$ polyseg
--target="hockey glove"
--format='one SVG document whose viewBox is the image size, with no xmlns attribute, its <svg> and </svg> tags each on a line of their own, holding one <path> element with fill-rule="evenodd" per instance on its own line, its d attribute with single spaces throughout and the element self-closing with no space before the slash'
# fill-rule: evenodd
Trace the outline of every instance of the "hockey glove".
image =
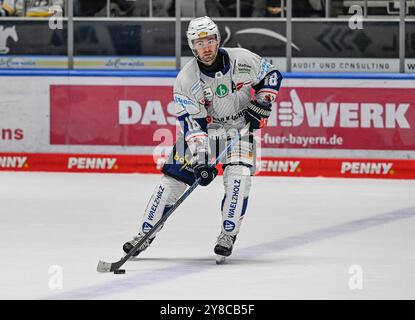
<svg viewBox="0 0 415 320">
<path fill-rule="evenodd" d="M 251 102 L 245 112 L 245 119 L 248 124 L 249 121 L 250 125 L 250 131 L 256 130 L 261 128 L 265 126 L 269 117 L 271 113 L 271 108 L 272 104 L 271 103 L 267 103 L 261 104 L 255 100 L 251 100 Z"/>
<path fill-rule="evenodd" d="M 192 159 L 192 167 L 194 171 L 194 174 L 196 179 L 200 178 L 200 180 L 199 184 L 202 186 L 206 186 L 210 184 L 218 174 L 218 171 L 215 166 L 212 166 L 207 163 L 208 158 L 207 154 L 204 152 L 199 154 Z"/>
</svg>

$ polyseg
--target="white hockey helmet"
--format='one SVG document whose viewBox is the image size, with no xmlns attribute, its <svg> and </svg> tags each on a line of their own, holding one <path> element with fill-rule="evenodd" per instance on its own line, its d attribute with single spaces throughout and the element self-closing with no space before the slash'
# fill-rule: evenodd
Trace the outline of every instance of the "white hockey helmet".
<svg viewBox="0 0 415 320">
<path fill-rule="evenodd" d="M 205 16 L 197 18 L 191 20 L 188 27 L 187 34 L 188 44 L 192 51 L 195 56 L 197 57 L 193 44 L 193 40 L 204 38 L 211 35 L 215 35 L 219 44 L 220 42 L 220 34 L 219 30 L 217 26 L 209 16 Z"/>
</svg>

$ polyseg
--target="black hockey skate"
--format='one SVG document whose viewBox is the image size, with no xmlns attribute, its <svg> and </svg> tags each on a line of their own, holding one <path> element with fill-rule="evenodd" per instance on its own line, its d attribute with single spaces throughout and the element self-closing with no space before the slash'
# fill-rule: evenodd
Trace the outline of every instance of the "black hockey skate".
<svg viewBox="0 0 415 320">
<path fill-rule="evenodd" d="M 144 236 L 144 235 L 139 234 L 136 236 L 131 240 L 127 242 L 123 245 L 123 251 L 127 254 L 132 250 L 137 243 L 139 243 Z M 142 244 L 139 248 L 132 256 L 136 257 L 139 254 L 148 248 L 149 246 L 155 238 L 154 236 L 153 238 L 149 239 Z"/>
<path fill-rule="evenodd" d="M 221 232 L 221 233 L 218 237 L 214 250 L 217 256 L 216 257 L 216 263 L 219 264 L 223 263 L 225 260 L 225 258 L 231 255 L 233 247 L 233 243 L 234 244 L 236 239 L 236 235 L 234 236 L 229 235 L 225 233 Z"/>
</svg>

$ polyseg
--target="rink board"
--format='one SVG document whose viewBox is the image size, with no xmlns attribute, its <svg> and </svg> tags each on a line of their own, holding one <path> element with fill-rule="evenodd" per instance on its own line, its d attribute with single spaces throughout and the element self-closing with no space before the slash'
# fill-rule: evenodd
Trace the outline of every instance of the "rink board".
<svg viewBox="0 0 415 320">
<path fill-rule="evenodd" d="M 257 162 L 256 175 L 261 176 L 315 177 L 319 176 L 332 177 L 402 179 L 415 179 L 415 160 L 379 159 L 361 159 L 293 158 L 261 157 Z M 126 173 L 159 173 L 165 158 L 148 155 L 119 155 L 75 154 L 19 153 L 0 153 L 0 170 L 19 171 L 67 172 Z"/>
<path fill-rule="evenodd" d="M 152 72 L 52 72 L 7 71 L 0 75 L 0 170 L 84 172 L 123 172 L 157 173 L 174 142 L 178 129 L 172 95 L 175 73 Z M 295 176 L 364 177 L 415 179 L 415 78 L 408 75 L 346 75 L 286 74 L 278 101 L 274 106 L 266 128 L 257 133 L 260 156 L 257 175 Z"/>
</svg>

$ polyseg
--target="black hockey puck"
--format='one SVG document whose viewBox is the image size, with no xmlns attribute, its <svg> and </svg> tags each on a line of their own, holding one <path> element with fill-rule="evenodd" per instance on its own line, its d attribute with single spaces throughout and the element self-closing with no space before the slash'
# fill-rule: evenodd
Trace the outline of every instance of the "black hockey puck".
<svg viewBox="0 0 415 320">
<path fill-rule="evenodd" d="M 114 270 L 114 274 L 125 274 L 126 270 L 124 269 L 116 269 L 118 270 Z"/>
</svg>

